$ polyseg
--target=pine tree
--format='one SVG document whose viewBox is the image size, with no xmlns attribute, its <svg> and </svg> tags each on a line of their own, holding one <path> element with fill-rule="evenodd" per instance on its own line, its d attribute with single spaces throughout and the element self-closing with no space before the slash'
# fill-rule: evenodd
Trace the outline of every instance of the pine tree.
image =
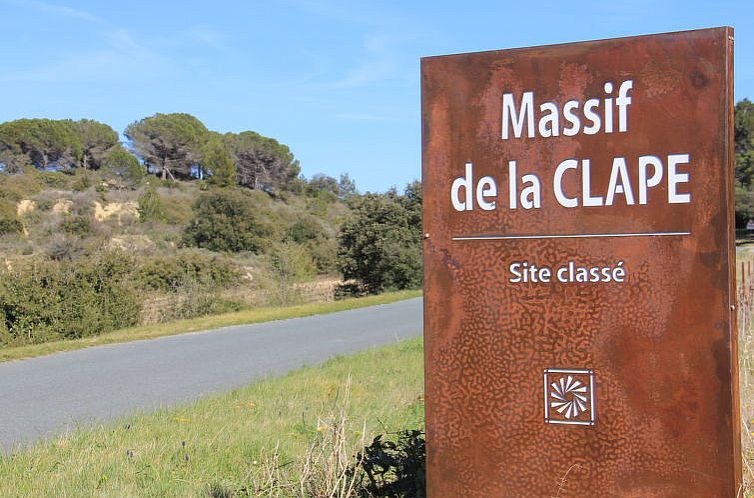
<svg viewBox="0 0 754 498">
<path fill-rule="evenodd" d="M 236 166 L 227 150 L 219 140 L 210 140 L 203 150 L 203 158 L 202 165 L 210 174 L 208 182 L 213 185 L 221 187 L 228 187 L 236 184 Z"/>
</svg>

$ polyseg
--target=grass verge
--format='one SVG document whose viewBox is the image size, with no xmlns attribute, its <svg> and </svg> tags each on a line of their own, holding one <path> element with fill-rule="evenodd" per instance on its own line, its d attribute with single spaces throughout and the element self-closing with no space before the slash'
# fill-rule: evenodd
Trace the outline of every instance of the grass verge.
<svg viewBox="0 0 754 498">
<path fill-rule="evenodd" d="M 313 449 L 322 448 L 335 421 L 344 443 L 336 455 L 323 455 L 328 462 L 334 456 L 354 463 L 352 456 L 373 434 L 423 427 L 423 345 L 420 339 L 412 339 L 390 346 L 332 360 L 320 366 L 303 368 L 283 377 L 264 380 L 220 396 L 204 399 L 190 405 L 124 419 L 116 423 L 78 432 L 0 457 L 0 496 L 73 497 L 89 496 L 118 497 L 301 496 L 300 478 L 317 458 Z"/>
<path fill-rule="evenodd" d="M 380 295 L 346 299 L 332 302 L 309 304 L 285 307 L 275 307 L 255 308 L 226 314 L 202 317 L 152 325 L 140 326 L 123 329 L 96 336 L 70 340 L 53 341 L 45 343 L 0 349 L 0 362 L 41 356 L 53 353 L 74 350 L 94 346 L 141 340 L 206 330 L 235 325 L 249 324 L 329 313 L 394 302 L 421 296 L 421 290 L 410 290 L 384 293 Z"/>
</svg>

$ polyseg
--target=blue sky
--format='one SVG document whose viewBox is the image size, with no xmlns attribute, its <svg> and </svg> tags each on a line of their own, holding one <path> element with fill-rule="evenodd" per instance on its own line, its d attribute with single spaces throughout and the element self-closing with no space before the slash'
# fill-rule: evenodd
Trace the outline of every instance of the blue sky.
<svg viewBox="0 0 754 498">
<path fill-rule="evenodd" d="M 3 63 L 0 72 L 0 122 L 24 117 L 89 118 L 105 121 L 121 132 L 129 123 L 157 112 L 188 112 L 200 118 L 209 128 L 219 132 L 253 130 L 290 145 L 307 177 L 319 172 L 335 176 L 347 171 L 361 190 L 383 191 L 420 177 L 420 124 L 419 57 L 426 56 L 730 25 L 736 27 L 736 98 L 754 98 L 754 16 L 746 1 L 696 1 L 570 2 L 380 1 L 317 0 L 180 2 L 176 1 L 146 2 L 0 0 L 0 53 Z"/>
</svg>

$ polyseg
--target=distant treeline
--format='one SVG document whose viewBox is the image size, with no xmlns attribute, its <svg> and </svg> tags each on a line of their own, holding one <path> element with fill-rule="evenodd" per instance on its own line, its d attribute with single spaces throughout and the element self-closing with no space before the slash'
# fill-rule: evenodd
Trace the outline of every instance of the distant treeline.
<svg viewBox="0 0 754 498">
<path fill-rule="evenodd" d="M 746 98 L 736 104 L 735 111 L 735 126 L 736 180 L 736 227 L 744 227 L 749 220 L 754 218 L 754 104 Z"/>
<path fill-rule="evenodd" d="M 116 131 L 107 124 L 87 119 L 79 120 L 21 119 L 0 124 L 0 171 L 15 173 L 30 165 L 46 171 L 68 171 L 78 168 L 101 171 L 104 175 L 126 184 L 133 183 L 145 174 L 155 174 L 163 179 L 186 180 L 206 179 L 211 183 L 224 186 L 237 185 L 253 189 L 274 190 L 294 190 L 304 187 L 298 182 L 300 170 L 299 163 L 286 145 L 252 131 L 223 134 L 210 130 L 196 117 L 186 113 L 158 114 L 131 123 L 125 130 L 127 145 L 122 144 Z M 343 188 L 354 190 L 353 182 L 345 178 Z M 333 181 L 320 174 L 319 181 Z"/>
</svg>

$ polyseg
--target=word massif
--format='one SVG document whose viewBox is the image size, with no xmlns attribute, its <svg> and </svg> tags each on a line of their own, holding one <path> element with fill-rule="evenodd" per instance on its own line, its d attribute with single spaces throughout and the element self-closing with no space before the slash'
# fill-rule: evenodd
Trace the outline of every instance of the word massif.
<svg viewBox="0 0 754 498">
<path fill-rule="evenodd" d="M 669 204 L 691 203 L 691 195 L 689 189 L 691 160 L 688 153 L 671 154 L 648 154 L 631 157 L 615 156 L 610 164 L 594 164 L 595 168 L 610 167 L 609 179 L 606 185 L 593 185 L 591 158 L 564 158 L 557 164 L 549 183 L 554 201 L 564 208 L 611 206 L 621 202 L 628 206 L 649 204 L 650 191 L 664 182 L 667 186 L 664 201 Z M 624 133 L 629 132 L 629 107 L 633 101 L 629 94 L 633 87 L 633 80 L 625 80 L 618 87 L 617 97 L 613 97 L 614 86 L 612 82 L 604 83 L 605 99 L 589 98 L 583 104 L 578 100 L 569 100 L 561 107 L 555 102 L 541 102 L 536 113 L 535 95 L 533 91 L 523 92 L 519 99 L 512 93 L 504 93 L 502 99 L 502 140 L 564 137 L 572 137 L 581 133 L 585 135 Z M 507 175 L 503 181 L 491 176 L 475 177 L 473 161 L 466 162 L 463 176 L 456 177 L 451 183 L 450 198 L 455 211 L 471 211 L 477 208 L 489 212 L 503 206 L 509 209 L 541 209 L 543 200 L 543 179 L 535 171 L 542 171 L 541 165 L 531 165 L 532 171 L 523 174 L 516 158 L 507 161 Z M 566 185 L 580 184 L 580 188 L 570 188 Z"/>
</svg>

